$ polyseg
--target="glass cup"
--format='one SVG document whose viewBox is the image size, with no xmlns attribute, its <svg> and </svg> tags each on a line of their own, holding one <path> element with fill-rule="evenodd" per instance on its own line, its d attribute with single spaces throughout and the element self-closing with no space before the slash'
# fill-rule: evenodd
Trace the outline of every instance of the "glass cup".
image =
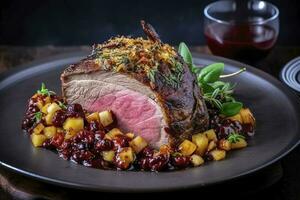
<svg viewBox="0 0 300 200">
<path fill-rule="evenodd" d="M 277 7 L 270 3 L 264 1 L 254 0 L 245 1 L 221 0 L 207 5 L 204 10 L 205 19 L 204 24 L 204 32 L 208 47 L 213 54 L 238 60 L 249 63 L 254 63 L 267 56 L 273 47 L 277 39 L 279 31 L 279 11 Z"/>
</svg>

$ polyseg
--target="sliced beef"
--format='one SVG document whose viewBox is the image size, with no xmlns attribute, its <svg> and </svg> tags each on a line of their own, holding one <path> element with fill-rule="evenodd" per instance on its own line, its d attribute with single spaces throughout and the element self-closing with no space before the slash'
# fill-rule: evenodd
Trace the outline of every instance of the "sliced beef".
<svg viewBox="0 0 300 200">
<path fill-rule="evenodd" d="M 175 49 L 166 44 L 161 43 L 157 34 L 151 25 L 142 22 L 143 27 L 148 37 L 147 40 L 140 38 L 117 37 L 110 40 L 103 44 L 94 46 L 93 53 L 85 59 L 76 64 L 70 66 L 65 70 L 61 76 L 62 84 L 62 90 L 64 97 L 68 103 L 80 103 L 87 111 L 99 111 L 110 109 L 116 114 L 120 128 L 127 132 L 132 132 L 143 137 L 154 147 L 158 147 L 165 143 L 177 144 L 186 138 L 190 138 L 192 134 L 200 132 L 206 129 L 208 125 L 208 115 L 207 110 L 194 76 L 178 54 Z"/>
</svg>

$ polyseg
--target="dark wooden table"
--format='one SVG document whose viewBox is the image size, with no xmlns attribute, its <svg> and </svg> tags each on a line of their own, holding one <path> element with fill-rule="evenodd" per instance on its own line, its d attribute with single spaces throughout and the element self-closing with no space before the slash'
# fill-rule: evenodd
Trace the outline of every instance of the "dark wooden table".
<svg viewBox="0 0 300 200">
<path fill-rule="evenodd" d="M 229 198 L 233 200 L 236 199 L 250 200 L 255 199 L 290 200 L 300 200 L 300 174 L 297 169 L 300 169 L 300 147 L 298 147 L 279 162 L 272 166 L 255 174 L 233 182 L 208 188 L 204 190 L 195 189 L 188 191 L 182 191 L 176 192 L 190 197 L 194 194 L 201 198 L 205 196 L 211 196 L 206 198 L 214 199 L 214 197 L 226 199 Z M 86 197 L 96 196 L 103 199 L 111 197 L 113 194 L 104 194 L 92 192 L 87 192 L 59 187 L 37 181 L 32 179 L 15 173 L 0 166 L 0 199 L 72 199 L 76 197 Z M 27 63 L 34 60 L 69 52 L 80 51 L 88 51 L 91 49 L 87 46 L 61 47 L 46 46 L 40 47 L 22 47 L 0 46 L 0 73 L 19 65 Z M 300 47 L 276 47 L 268 57 L 255 65 L 257 67 L 269 73 L 278 78 L 278 75 L 283 65 L 293 58 L 300 55 Z M 147 197 L 146 194 L 130 195 L 118 194 L 114 194 L 115 197 L 139 198 Z M 207 47 L 194 47 L 193 50 L 200 53 L 210 53 Z M 165 192 L 164 194 L 150 194 L 160 196 L 170 196 Z"/>
</svg>

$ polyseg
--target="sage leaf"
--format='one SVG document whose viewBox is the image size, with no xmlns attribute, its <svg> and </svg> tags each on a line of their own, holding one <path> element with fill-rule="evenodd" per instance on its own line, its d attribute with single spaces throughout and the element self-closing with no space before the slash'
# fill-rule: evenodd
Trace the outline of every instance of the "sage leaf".
<svg viewBox="0 0 300 200">
<path fill-rule="evenodd" d="M 241 109 L 243 106 L 244 105 L 240 102 L 225 102 L 227 103 L 223 103 L 221 108 L 220 113 L 228 117 L 238 114 Z"/>
<path fill-rule="evenodd" d="M 201 70 L 199 75 L 198 76 L 198 81 L 202 83 L 212 83 L 218 81 L 221 74 L 223 73 L 224 69 L 224 63 L 214 63 L 212 64 L 207 66 Z"/>
<path fill-rule="evenodd" d="M 179 45 L 178 51 L 179 53 L 182 57 L 184 61 L 188 64 L 191 69 L 193 68 L 192 54 L 191 53 L 187 46 L 184 42 L 181 42 Z"/>
</svg>

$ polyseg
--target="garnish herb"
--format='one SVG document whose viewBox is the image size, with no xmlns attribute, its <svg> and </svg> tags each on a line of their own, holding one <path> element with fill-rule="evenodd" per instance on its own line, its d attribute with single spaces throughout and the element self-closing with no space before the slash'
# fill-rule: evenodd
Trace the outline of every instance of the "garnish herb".
<svg viewBox="0 0 300 200">
<path fill-rule="evenodd" d="M 63 102 L 59 101 L 58 102 L 59 106 L 63 109 L 67 109 L 67 107 Z"/>
<path fill-rule="evenodd" d="M 44 83 L 42 83 L 41 88 L 41 89 L 36 92 L 39 94 L 50 96 L 51 94 L 55 94 L 55 92 L 51 91 L 49 91 L 46 87 Z"/>
<path fill-rule="evenodd" d="M 220 113 L 226 116 L 233 116 L 239 112 L 243 105 L 241 102 L 237 102 L 232 95 L 233 95 L 234 91 L 235 85 L 228 82 L 220 81 L 220 78 L 226 78 L 237 75 L 245 71 L 247 68 L 243 68 L 240 70 L 231 74 L 223 75 L 224 69 L 224 63 L 214 63 L 203 68 L 200 68 L 193 64 L 192 56 L 186 44 L 181 41 L 178 52 L 182 56 L 184 61 L 188 64 L 192 72 L 196 75 L 199 87 L 201 87 L 203 91 L 204 95 L 203 96 L 205 101 L 213 107 L 219 109 Z"/>
<path fill-rule="evenodd" d="M 245 137 L 239 134 L 235 133 L 231 133 L 227 138 L 227 140 L 231 143 L 235 143 L 240 141 L 240 139 L 245 139 Z"/>
<path fill-rule="evenodd" d="M 37 123 L 40 121 L 41 121 L 42 117 L 42 112 L 37 112 L 34 114 L 34 118 Z"/>
</svg>

